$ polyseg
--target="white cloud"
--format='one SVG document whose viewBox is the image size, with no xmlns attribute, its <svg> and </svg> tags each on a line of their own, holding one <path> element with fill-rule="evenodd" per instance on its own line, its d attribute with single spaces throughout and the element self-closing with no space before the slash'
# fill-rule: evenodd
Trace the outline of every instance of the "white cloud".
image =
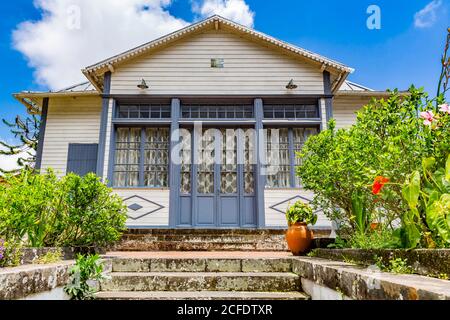
<svg viewBox="0 0 450 320">
<path fill-rule="evenodd" d="M 203 18 L 211 16 L 217 14 L 236 22 L 249 27 L 253 27 L 254 23 L 254 18 L 255 14 L 244 0 L 204 0 L 201 5 L 197 2 L 193 2 L 193 11 L 198 14 Z"/>
<path fill-rule="evenodd" d="M 171 15 L 166 8 L 173 0 L 35 0 L 35 6 L 43 12 L 40 20 L 22 22 L 13 33 L 14 47 L 25 55 L 31 67 L 35 69 L 35 78 L 38 83 L 47 86 L 51 89 L 58 89 L 86 80 L 80 71 L 82 68 L 181 28 L 188 23 Z"/>
<path fill-rule="evenodd" d="M 75 84 L 86 80 L 82 74 L 81 69 L 92 64 L 186 26 L 189 22 L 171 15 L 167 8 L 175 0 L 35 0 L 34 4 L 43 13 L 38 21 L 26 21 L 18 25 L 13 32 L 13 47 L 24 55 L 35 72 L 35 81 L 54 90 Z M 194 0 L 195 4 L 192 9 L 200 19 L 214 14 L 218 14 L 245 25 L 252 26 L 254 21 L 254 14 L 244 0 Z"/>
<path fill-rule="evenodd" d="M 428 4 L 421 10 L 415 14 L 414 21 L 415 27 L 420 28 L 425 28 L 430 27 L 436 22 L 437 18 L 438 10 L 441 6 L 442 4 L 442 0 L 433 0 Z"/>
</svg>

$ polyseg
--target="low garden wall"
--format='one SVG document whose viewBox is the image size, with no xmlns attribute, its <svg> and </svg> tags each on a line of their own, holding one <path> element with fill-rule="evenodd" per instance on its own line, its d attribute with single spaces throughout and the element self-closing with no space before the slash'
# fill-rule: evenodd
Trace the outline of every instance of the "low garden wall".
<svg viewBox="0 0 450 320">
<path fill-rule="evenodd" d="M 398 250 L 372 249 L 368 250 L 364 249 L 324 249 L 320 248 L 314 250 L 314 256 L 316 257 L 353 263 L 366 266 L 374 265 L 380 258 L 384 264 L 388 265 L 390 260 L 399 258 L 405 260 L 415 273 L 426 276 L 442 277 L 446 275 L 450 278 L 450 249 L 432 249 Z"/>
<path fill-rule="evenodd" d="M 18 299 L 37 300 L 62 300 L 69 298 L 63 291 L 63 287 L 69 282 L 69 270 L 76 263 L 72 260 L 68 260 L 46 265 L 24 265 L 17 267 L 0 269 L 0 300 L 14 300 Z M 109 259 L 102 260 L 104 267 L 104 272 L 108 273 L 112 270 L 112 265 Z"/>
<path fill-rule="evenodd" d="M 303 257 L 296 257 L 292 259 L 292 270 L 301 277 L 303 289 L 313 300 L 334 299 L 377 300 L 450 300 L 450 281 L 437 279 L 418 275 L 407 275 L 382 272 L 375 268 L 369 268 L 353 265 L 348 263 L 317 258 Z"/>
<path fill-rule="evenodd" d="M 90 247 L 82 248 L 67 247 L 65 248 L 56 248 L 48 247 L 46 248 L 21 248 L 21 254 L 20 265 L 32 264 L 37 262 L 48 253 L 57 252 L 61 252 L 61 260 L 72 260 L 76 258 L 77 254 L 96 254 L 94 253 L 103 254 L 107 253 L 105 248 Z"/>
</svg>

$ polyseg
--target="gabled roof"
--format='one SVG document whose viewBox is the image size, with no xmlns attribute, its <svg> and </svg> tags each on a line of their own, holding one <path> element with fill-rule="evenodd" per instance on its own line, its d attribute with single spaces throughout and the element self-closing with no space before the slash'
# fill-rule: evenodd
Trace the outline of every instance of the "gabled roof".
<svg viewBox="0 0 450 320">
<path fill-rule="evenodd" d="M 89 82 L 82 82 L 84 83 L 80 83 L 57 91 L 55 91 L 59 93 L 74 92 L 89 92 L 96 91 L 95 87 Z"/>
<path fill-rule="evenodd" d="M 343 64 L 307 50 L 293 45 L 247 27 L 217 15 L 215 15 L 204 20 L 147 43 L 135 48 L 101 61 L 82 70 L 83 73 L 99 91 L 102 91 L 102 82 L 103 74 L 108 71 L 113 71 L 116 66 L 148 52 L 173 42 L 211 27 L 218 29 L 221 25 L 248 36 L 252 38 L 282 49 L 317 64 L 322 65 L 323 70 L 327 70 L 339 75 L 339 82 L 343 82 L 348 75 L 355 70 Z"/>
<path fill-rule="evenodd" d="M 374 92 L 375 90 L 369 88 L 353 82 L 346 80 L 340 88 L 339 91 L 348 91 L 355 92 L 353 91 L 364 92 Z"/>
</svg>

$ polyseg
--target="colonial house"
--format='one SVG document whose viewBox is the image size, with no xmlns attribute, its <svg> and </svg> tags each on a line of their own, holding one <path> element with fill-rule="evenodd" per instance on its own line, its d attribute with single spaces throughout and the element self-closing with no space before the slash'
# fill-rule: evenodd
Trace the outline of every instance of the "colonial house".
<svg viewBox="0 0 450 320">
<path fill-rule="evenodd" d="M 284 211 L 288 205 L 299 199 L 308 202 L 313 195 L 303 189 L 295 173 L 299 161 L 296 156 L 307 138 L 325 129 L 333 117 L 340 129 L 355 122 L 355 113 L 373 97 L 387 96 L 387 92 L 377 92 L 346 80 L 353 69 L 340 63 L 217 16 L 212 17 L 100 62 L 81 70 L 89 81 L 60 91 L 44 92 L 23 92 L 14 95 L 33 112 L 38 112 L 43 116 L 36 165 L 41 171 L 51 167 L 60 175 L 72 172 L 82 175 L 92 171 L 103 178 L 124 200 L 128 208 L 128 227 L 133 228 L 234 228 L 270 229 L 286 226 Z M 321 214 L 316 228 L 330 229 L 331 223 Z"/>
</svg>

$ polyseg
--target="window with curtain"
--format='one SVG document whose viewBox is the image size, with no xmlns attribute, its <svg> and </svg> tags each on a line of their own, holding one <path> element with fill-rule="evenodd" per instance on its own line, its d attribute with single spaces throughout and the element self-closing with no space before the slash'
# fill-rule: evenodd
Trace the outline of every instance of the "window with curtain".
<svg viewBox="0 0 450 320">
<path fill-rule="evenodd" d="M 280 129 L 268 129 L 266 139 L 266 153 L 268 168 L 268 172 L 266 178 L 266 187 L 271 188 L 285 188 L 290 187 L 290 166 L 289 139 L 288 128 L 282 128 Z"/>
<path fill-rule="evenodd" d="M 268 168 L 266 176 L 266 188 L 291 188 L 300 186 L 300 181 L 296 174 L 296 167 L 301 164 L 301 160 L 297 157 L 297 153 L 301 151 L 308 137 L 318 133 L 318 128 L 268 128 L 266 136 L 266 156 Z"/>
<path fill-rule="evenodd" d="M 315 128 L 293 128 L 293 146 L 295 159 L 294 164 L 294 172 L 296 173 L 296 167 L 301 165 L 301 160 L 297 155 L 302 149 L 306 141 L 310 136 L 318 134 L 318 130 Z M 299 177 L 295 173 L 295 187 L 297 187 L 301 186 L 301 183 Z"/>
<path fill-rule="evenodd" d="M 168 187 L 169 157 L 169 128 L 117 128 L 116 135 L 115 151 L 114 182 L 114 186 L 119 187 Z"/>
</svg>

